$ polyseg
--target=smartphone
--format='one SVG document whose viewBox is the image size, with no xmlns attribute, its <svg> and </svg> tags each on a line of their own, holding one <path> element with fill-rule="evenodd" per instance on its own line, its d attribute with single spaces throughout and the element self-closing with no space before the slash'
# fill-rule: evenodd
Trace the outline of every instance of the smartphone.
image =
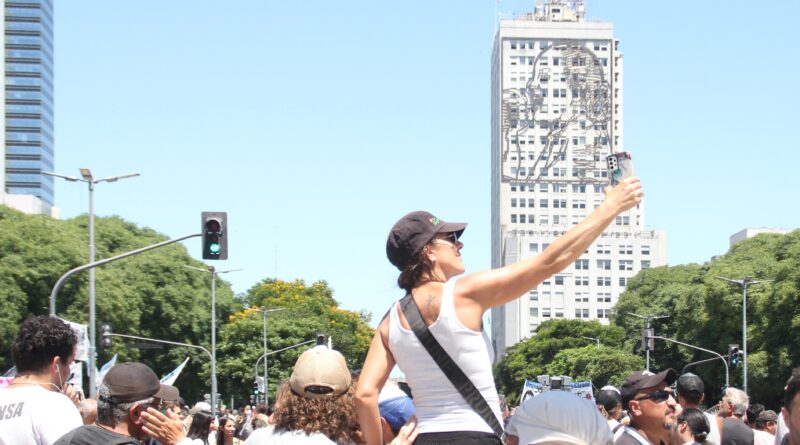
<svg viewBox="0 0 800 445">
<path fill-rule="evenodd" d="M 612 186 L 616 186 L 624 179 L 634 175 L 632 159 L 630 152 L 619 152 L 617 153 L 613 153 L 606 158 L 607 166 L 610 173 L 610 181 Z"/>
</svg>

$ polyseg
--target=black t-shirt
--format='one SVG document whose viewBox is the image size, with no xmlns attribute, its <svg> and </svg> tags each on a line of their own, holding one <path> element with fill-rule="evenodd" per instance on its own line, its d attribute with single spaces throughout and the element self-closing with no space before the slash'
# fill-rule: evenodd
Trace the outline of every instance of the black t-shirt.
<svg viewBox="0 0 800 445">
<path fill-rule="evenodd" d="M 54 445 L 141 445 L 141 441 L 129 436 L 125 436 L 115 432 L 104 429 L 95 425 L 87 425 L 78 428 L 66 434 L 56 441 Z"/>
<path fill-rule="evenodd" d="M 742 420 L 729 418 L 723 419 L 722 440 L 722 445 L 752 445 L 754 442 L 754 434 L 751 428 L 746 425 Z"/>
</svg>

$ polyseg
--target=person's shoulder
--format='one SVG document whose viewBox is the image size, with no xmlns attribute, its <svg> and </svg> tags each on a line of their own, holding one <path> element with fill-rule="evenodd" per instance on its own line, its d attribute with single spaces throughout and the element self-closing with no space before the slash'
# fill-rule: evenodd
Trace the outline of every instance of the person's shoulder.
<svg viewBox="0 0 800 445">
<path fill-rule="evenodd" d="M 645 444 L 649 442 L 638 433 L 635 428 L 628 426 L 624 426 L 622 434 L 621 433 L 614 442 L 615 445 L 643 445 L 642 439 Z"/>
</svg>

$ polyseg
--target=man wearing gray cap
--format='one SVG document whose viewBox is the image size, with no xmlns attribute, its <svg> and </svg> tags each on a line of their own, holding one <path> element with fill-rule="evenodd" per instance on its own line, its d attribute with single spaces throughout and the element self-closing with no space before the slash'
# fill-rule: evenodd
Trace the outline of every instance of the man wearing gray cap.
<svg viewBox="0 0 800 445">
<path fill-rule="evenodd" d="M 627 378 L 621 388 L 621 396 L 623 408 L 627 409 L 631 418 L 631 423 L 615 441 L 615 445 L 656 445 L 660 442 L 669 443 L 669 433 L 674 427 L 676 423 L 676 410 L 677 404 L 670 386 L 676 379 L 677 373 L 671 368 L 656 374 L 646 371 L 636 371 Z"/>
<path fill-rule="evenodd" d="M 54 445 L 139 445 L 146 436 L 143 418 L 148 415 L 144 412 L 149 408 L 158 408 L 163 400 L 172 401 L 180 397 L 177 388 L 169 385 L 162 385 L 153 370 L 146 365 L 134 362 L 117 364 L 109 370 L 98 390 L 98 416 L 95 424 L 82 426 L 62 436 Z M 192 441 L 185 438 L 180 419 L 164 418 L 175 424 L 174 434 L 153 434 L 153 438 L 165 445 L 186 445 Z"/>
<path fill-rule="evenodd" d="M 682 408 L 696 408 L 702 410 L 700 405 L 704 398 L 704 382 L 700 377 L 692 373 L 685 373 L 677 379 L 678 402 Z M 710 431 L 705 441 L 713 445 L 720 445 L 721 441 L 720 433 L 722 426 L 722 419 L 716 415 L 704 412 L 704 414 L 709 422 L 710 427 Z"/>
</svg>

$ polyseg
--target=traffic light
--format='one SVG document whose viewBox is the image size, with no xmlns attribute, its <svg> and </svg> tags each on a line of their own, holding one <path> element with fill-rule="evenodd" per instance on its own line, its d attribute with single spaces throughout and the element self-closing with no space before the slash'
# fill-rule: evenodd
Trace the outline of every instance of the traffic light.
<svg viewBox="0 0 800 445">
<path fill-rule="evenodd" d="M 654 328 L 644 328 L 641 332 L 642 335 L 641 348 L 642 351 L 654 351 Z"/>
<path fill-rule="evenodd" d="M 740 350 L 738 344 L 729 344 L 729 363 L 731 368 L 736 368 L 741 364 L 743 355 L 743 351 Z"/>
<path fill-rule="evenodd" d="M 202 212 L 201 216 L 203 245 L 202 258 L 210 260 L 226 260 L 228 256 L 227 249 L 227 212 Z"/>
<path fill-rule="evenodd" d="M 316 341 L 316 345 L 327 345 L 327 335 L 324 333 L 318 332 L 315 337 Z"/>
<path fill-rule="evenodd" d="M 111 326 L 108 324 L 103 324 L 101 327 L 101 348 L 108 348 L 112 346 L 111 339 Z"/>
</svg>

